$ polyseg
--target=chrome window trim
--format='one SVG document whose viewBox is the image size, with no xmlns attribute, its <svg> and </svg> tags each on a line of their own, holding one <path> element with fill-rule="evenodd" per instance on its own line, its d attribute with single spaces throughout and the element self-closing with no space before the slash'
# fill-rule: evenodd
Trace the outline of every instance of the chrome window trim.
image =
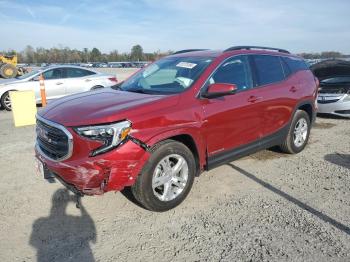
<svg viewBox="0 0 350 262">
<path fill-rule="evenodd" d="M 226 61 L 232 58 L 239 56 L 247 55 L 249 54 L 235 54 L 226 58 L 215 67 L 215 68 L 207 78 L 201 86 L 195 97 L 200 99 L 202 98 L 201 95 L 202 89 L 204 89 L 206 84 L 208 81 L 216 72 Z M 252 73 L 251 71 L 251 75 L 252 77 Z M 252 88 L 254 88 L 253 86 Z"/>
<path fill-rule="evenodd" d="M 61 130 L 62 131 L 67 135 L 68 139 L 68 153 L 63 157 L 57 159 L 53 159 L 46 155 L 40 148 L 37 141 L 35 147 L 38 152 L 45 158 L 51 161 L 58 162 L 60 162 L 66 160 L 72 156 L 73 150 L 73 137 L 71 133 L 63 126 L 59 124 L 46 119 L 36 114 L 36 119 L 37 119 L 46 124 L 54 127 Z"/>
<path fill-rule="evenodd" d="M 268 54 L 248 53 L 238 53 L 240 54 L 235 54 L 230 56 L 226 58 L 218 65 L 215 68 L 212 72 L 207 78 L 201 86 L 195 97 L 199 99 L 203 98 L 201 96 L 202 89 L 204 89 L 207 82 L 226 61 L 237 56 L 250 56 L 257 55 L 272 56 L 279 57 L 280 59 L 280 64 L 281 62 L 281 57 L 295 57 L 290 55 L 276 54 Z M 254 86 L 248 89 L 243 91 L 243 92 L 246 91 L 253 89 L 266 87 L 267 86 L 285 81 L 293 75 L 295 73 L 291 73 L 289 76 L 280 81 L 267 84 Z M 252 76 L 253 76 L 252 67 L 251 69 L 250 67 Z M 281 65 L 283 71 L 283 67 L 281 63 Z"/>
</svg>

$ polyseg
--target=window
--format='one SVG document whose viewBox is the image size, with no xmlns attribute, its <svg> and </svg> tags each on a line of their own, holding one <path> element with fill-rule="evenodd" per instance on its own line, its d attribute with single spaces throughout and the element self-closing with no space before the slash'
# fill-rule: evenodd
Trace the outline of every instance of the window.
<svg viewBox="0 0 350 262">
<path fill-rule="evenodd" d="M 257 78 L 259 85 L 265 85 L 277 82 L 284 80 L 284 74 L 280 59 L 281 58 L 277 56 L 261 55 L 253 55 L 256 68 Z"/>
<path fill-rule="evenodd" d="M 212 76 L 209 80 L 209 84 L 218 83 L 223 83 L 236 84 L 238 91 L 239 91 L 251 88 L 253 86 L 252 81 L 250 68 L 248 58 L 247 56 L 235 56 L 224 62 L 217 70 Z"/>
<path fill-rule="evenodd" d="M 283 71 L 286 79 L 288 77 L 292 74 L 292 72 L 290 68 L 287 64 L 285 60 L 282 58 L 281 57 L 281 61 L 280 59 L 282 65 Z"/>
<path fill-rule="evenodd" d="M 155 62 L 149 66 L 141 70 L 121 84 L 119 88 L 124 91 L 152 94 L 172 94 L 179 93 L 189 88 L 197 79 L 205 69 L 212 62 L 212 58 L 208 57 L 166 57 Z"/>
<path fill-rule="evenodd" d="M 305 61 L 302 60 L 302 59 L 291 57 L 285 57 L 281 58 L 283 59 L 290 69 L 291 73 L 294 73 L 301 70 L 308 70 L 309 68 Z"/>
<path fill-rule="evenodd" d="M 64 78 L 63 75 L 63 69 L 61 68 L 57 68 L 55 69 L 49 70 L 44 72 L 43 75 L 44 79 L 47 80 L 51 80 Z"/>
<path fill-rule="evenodd" d="M 95 74 L 94 72 L 78 68 L 66 68 L 67 73 L 67 77 L 69 78 L 73 78 L 82 77 Z"/>
</svg>

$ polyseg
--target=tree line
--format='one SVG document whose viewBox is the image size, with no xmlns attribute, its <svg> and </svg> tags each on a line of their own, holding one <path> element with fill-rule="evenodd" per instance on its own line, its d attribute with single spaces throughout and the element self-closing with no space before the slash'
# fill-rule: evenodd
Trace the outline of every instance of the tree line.
<svg viewBox="0 0 350 262">
<path fill-rule="evenodd" d="M 136 45 L 131 48 L 130 52 L 119 53 L 116 49 L 108 53 L 102 53 L 99 49 L 95 47 L 91 49 L 85 48 L 81 50 L 76 49 L 72 49 L 68 47 L 54 47 L 49 49 L 41 47 L 35 48 L 29 45 L 21 51 L 11 50 L 0 52 L 0 54 L 12 55 L 17 54 L 19 63 L 37 64 L 42 63 L 78 63 L 101 62 L 130 61 L 153 61 L 158 59 L 161 57 L 172 53 L 172 51 L 164 52 L 157 51 L 152 53 L 144 53 L 143 49 L 140 45 Z"/>
<path fill-rule="evenodd" d="M 350 55 L 345 55 L 339 52 L 333 51 L 324 51 L 326 52 L 316 53 L 304 53 L 298 54 L 305 59 L 331 59 L 342 58 L 346 58 L 350 57 Z"/>
<path fill-rule="evenodd" d="M 68 47 L 54 47 L 49 49 L 41 47 L 35 48 L 29 45 L 23 50 L 18 52 L 14 50 L 5 51 L 0 53 L 9 55 L 13 54 L 17 54 L 19 63 L 37 64 L 42 63 L 77 63 L 100 62 L 132 61 L 154 61 L 166 55 L 173 53 L 172 51 L 162 52 L 158 51 L 151 53 L 144 53 L 143 49 L 141 45 L 134 45 L 129 52 L 119 53 L 116 49 L 108 53 L 102 53 L 99 49 L 95 47 L 91 49 L 85 48 L 81 50 L 75 49 L 71 49 Z M 345 55 L 339 52 L 333 51 L 326 51 L 319 53 L 300 53 L 299 55 L 306 59 L 321 59 L 344 58 L 350 57 L 350 55 Z"/>
</svg>

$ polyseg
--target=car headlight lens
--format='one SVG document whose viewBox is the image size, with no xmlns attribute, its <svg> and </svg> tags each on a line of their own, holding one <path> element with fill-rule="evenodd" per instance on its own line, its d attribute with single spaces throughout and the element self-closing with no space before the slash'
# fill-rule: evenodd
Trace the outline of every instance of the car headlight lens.
<svg viewBox="0 0 350 262">
<path fill-rule="evenodd" d="M 343 101 L 346 102 L 350 102 L 350 94 L 348 94 L 344 97 Z"/>
<path fill-rule="evenodd" d="M 121 144 L 127 137 L 131 130 L 131 123 L 128 121 L 119 122 L 105 125 L 93 126 L 89 126 L 74 128 L 77 133 L 82 136 L 90 139 L 95 140 L 102 141 L 103 145 L 91 152 L 91 156 L 95 156 L 99 154 L 107 152 L 111 150 Z"/>
</svg>

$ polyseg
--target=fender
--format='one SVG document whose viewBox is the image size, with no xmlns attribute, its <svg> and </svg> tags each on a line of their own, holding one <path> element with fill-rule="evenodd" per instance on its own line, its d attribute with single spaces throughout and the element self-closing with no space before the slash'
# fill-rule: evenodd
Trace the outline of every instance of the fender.
<svg viewBox="0 0 350 262">
<path fill-rule="evenodd" d="M 204 139 L 199 130 L 199 128 L 177 128 L 175 129 L 168 130 L 166 131 L 161 133 L 154 136 L 148 140 L 143 142 L 149 146 L 152 147 L 158 143 L 159 142 L 176 136 L 185 135 L 190 136 L 193 140 L 198 152 L 200 169 L 202 170 L 206 164 L 206 147 Z"/>
<path fill-rule="evenodd" d="M 315 107 L 315 101 L 308 99 L 302 101 L 298 103 L 297 103 L 293 111 L 293 114 L 291 114 L 290 121 L 288 122 L 291 122 L 294 115 L 297 110 L 301 107 L 305 105 L 310 105 L 312 109 L 312 116 L 310 120 L 312 124 L 313 123 L 314 123 L 316 119 L 316 112 L 317 114 Z"/>
</svg>

